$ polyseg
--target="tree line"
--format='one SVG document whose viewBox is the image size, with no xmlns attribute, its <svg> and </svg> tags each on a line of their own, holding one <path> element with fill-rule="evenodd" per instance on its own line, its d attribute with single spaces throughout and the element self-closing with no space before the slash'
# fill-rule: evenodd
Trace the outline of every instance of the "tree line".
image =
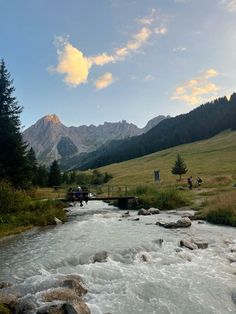
<svg viewBox="0 0 236 314">
<path fill-rule="evenodd" d="M 15 89 L 13 85 L 13 81 L 6 67 L 4 60 L 1 60 L 0 67 L 0 148 L 0 180 L 4 180 L 10 183 L 16 188 L 21 188 L 25 189 L 34 186 L 47 187 L 58 186 L 62 184 L 102 184 L 108 182 L 112 177 L 107 173 L 102 173 L 96 170 L 89 174 L 70 172 L 62 174 L 59 166 L 56 160 L 53 161 L 49 168 L 48 168 L 43 165 L 38 164 L 36 156 L 33 148 L 29 148 L 22 138 L 20 117 L 23 107 L 19 105 L 14 95 Z"/>
<path fill-rule="evenodd" d="M 236 93 L 233 93 L 229 99 L 226 97 L 219 98 L 213 101 L 200 106 L 186 114 L 179 115 L 173 118 L 166 119 L 162 121 L 156 126 L 146 133 L 139 136 L 121 140 L 114 140 L 109 143 L 102 146 L 97 151 L 86 154 L 78 159 L 78 169 L 82 170 L 95 168 L 110 164 L 135 158 L 159 151 L 168 148 L 179 145 L 209 138 L 224 130 L 229 129 L 236 130 Z"/>
</svg>

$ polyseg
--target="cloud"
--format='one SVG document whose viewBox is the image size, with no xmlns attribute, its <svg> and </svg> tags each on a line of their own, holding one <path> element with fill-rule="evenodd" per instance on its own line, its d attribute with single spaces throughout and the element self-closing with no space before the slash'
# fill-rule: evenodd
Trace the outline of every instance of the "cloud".
<svg viewBox="0 0 236 314">
<path fill-rule="evenodd" d="M 75 86 L 82 84 L 87 82 L 89 71 L 92 65 L 90 61 L 85 57 L 81 51 L 76 48 L 75 48 L 69 43 L 65 43 L 63 51 L 58 50 L 58 64 L 55 70 L 57 72 L 66 75 L 64 79 L 64 80 L 68 85 Z"/>
<path fill-rule="evenodd" d="M 146 25 L 141 27 L 138 32 L 132 35 L 130 40 L 124 45 L 115 49 L 113 53 L 111 54 L 104 52 L 100 54 L 92 56 L 86 56 L 80 49 L 73 46 L 69 41 L 69 36 L 61 36 L 57 37 L 55 43 L 57 48 L 58 62 L 57 66 L 48 70 L 50 71 L 65 75 L 64 81 L 67 84 L 74 87 L 87 82 L 91 68 L 95 66 L 103 66 L 110 63 L 116 63 L 124 60 L 131 54 L 138 52 L 153 34 L 164 35 L 168 30 L 162 25 L 158 28 L 151 27 L 155 20 L 154 15 L 156 10 L 152 8 L 151 14 L 142 19 L 138 20 L 139 24 Z M 100 85 L 100 78 L 98 81 L 98 86 L 103 86 L 103 85 Z M 104 88 L 110 85 L 105 83 L 103 88 Z M 108 78 L 107 72 L 105 78 Z M 95 86 L 99 89 L 101 87 Z"/>
<path fill-rule="evenodd" d="M 172 50 L 175 52 L 183 52 L 187 51 L 187 48 L 185 47 L 176 47 Z"/>
<path fill-rule="evenodd" d="M 96 89 L 98 89 L 98 90 L 106 88 L 114 82 L 116 80 L 113 77 L 112 73 L 108 73 L 110 72 L 106 73 L 97 79 L 97 80 L 94 85 L 95 85 Z"/>
<path fill-rule="evenodd" d="M 236 12 L 236 0 L 221 0 L 221 2 L 220 2 L 228 12 Z"/>
<path fill-rule="evenodd" d="M 160 35 L 165 35 L 167 32 L 167 28 L 163 26 L 162 26 L 158 28 L 154 28 L 156 29 L 154 30 L 155 34 Z"/>
<path fill-rule="evenodd" d="M 214 69 L 209 69 L 200 76 L 192 79 L 182 85 L 177 87 L 172 97 L 171 98 L 172 100 L 176 100 L 184 102 L 191 106 L 195 106 L 203 103 L 210 100 L 217 95 L 218 92 L 220 88 L 215 84 L 209 81 L 209 79 L 217 76 L 220 74 Z"/>
<path fill-rule="evenodd" d="M 142 79 L 146 82 L 149 82 L 154 80 L 155 78 L 153 75 L 149 74 L 147 75 Z"/>
</svg>

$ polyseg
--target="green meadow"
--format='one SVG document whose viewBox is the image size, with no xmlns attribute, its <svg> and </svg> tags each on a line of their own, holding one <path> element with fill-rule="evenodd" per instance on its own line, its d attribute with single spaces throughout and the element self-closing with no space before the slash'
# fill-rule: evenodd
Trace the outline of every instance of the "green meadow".
<svg viewBox="0 0 236 314">
<path fill-rule="evenodd" d="M 154 184 L 154 170 L 160 169 L 161 180 L 160 185 L 166 185 L 175 184 L 177 177 L 171 173 L 171 169 L 175 161 L 177 154 L 179 153 L 187 165 L 188 171 L 183 177 L 182 184 L 186 183 L 187 176 L 201 176 L 204 182 L 202 186 L 211 188 L 230 185 L 232 182 L 236 181 L 236 132 L 226 131 L 214 137 L 207 140 L 192 143 L 178 146 L 138 158 L 123 162 L 110 165 L 100 168 L 102 172 L 107 172 L 113 175 L 113 177 L 109 184 L 114 185 L 127 185 Z"/>
</svg>

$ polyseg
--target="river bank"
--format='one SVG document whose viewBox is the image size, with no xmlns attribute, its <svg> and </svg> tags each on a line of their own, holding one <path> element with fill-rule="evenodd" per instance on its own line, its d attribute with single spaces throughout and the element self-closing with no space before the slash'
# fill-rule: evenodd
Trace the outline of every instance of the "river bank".
<svg viewBox="0 0 236 314">
<path fill-rule="evenodd" d="M 12 238 L 6 238 L 0 242 L 0 249 L 2 253 L 0 257 L 1 268 L 0 275 L 1 280 L 26 288 L 30 295 L 36 298 L 37 307 L 40 305 L 39 290 L 51 289 L 51 284 L 58 276 L 67 275 L 80 275 L 88 292 L 83 298 L 92 314 L 110 313 L 114 314 L 159 313 L 170 313 L 185 314 L 194 313 L 218 314 L 235 312 L 235 305 L 232 298 L 236 287 L 235 283 L 236 263 L 235 255 L 236 239 L 235 228 L 219 226 L 193 221 L 190 227 L 182 229 L 167 229 L 157 225 L 157 221 L 173 222 L 178 220 L 181 216 L 173 212 L 161 212 L 157 215 L 140 216 L 137 211 L 130 212 L 130 216 L 125 215 L 125 211 L 121 211 L 104 203 L 95 201 L 87 205 L 83 209 L 76 207 L 70 209 L 67 223 L 59 226 L 49 226 L 41 229 L 28 231 Z M 185 247 L 180 247 L 180 241 L 190 238 L 200 238 L 208 243 L 208 247 L 204 249 L 195 249 L 191 250 Z M 94 263 L 94 258 L 98 252 L 107 252 L 99 262 Z"/>
</svg>

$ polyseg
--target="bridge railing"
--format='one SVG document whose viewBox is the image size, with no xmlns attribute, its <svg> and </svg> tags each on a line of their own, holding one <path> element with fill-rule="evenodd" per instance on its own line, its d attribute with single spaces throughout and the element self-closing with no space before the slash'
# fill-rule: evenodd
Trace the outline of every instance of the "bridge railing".
<svg viewBox="0 0 236 314">
<path fill-rule="evenodd" d="M 123 196 L 127 196 L 129 195 L 132 188 L 131 186 L 127 185 L 98 185 L 96 186 L 89 186 L 88 188 L 89 192 L 93 193 L 100 196 L 108 197 Z"/>
</svg>

